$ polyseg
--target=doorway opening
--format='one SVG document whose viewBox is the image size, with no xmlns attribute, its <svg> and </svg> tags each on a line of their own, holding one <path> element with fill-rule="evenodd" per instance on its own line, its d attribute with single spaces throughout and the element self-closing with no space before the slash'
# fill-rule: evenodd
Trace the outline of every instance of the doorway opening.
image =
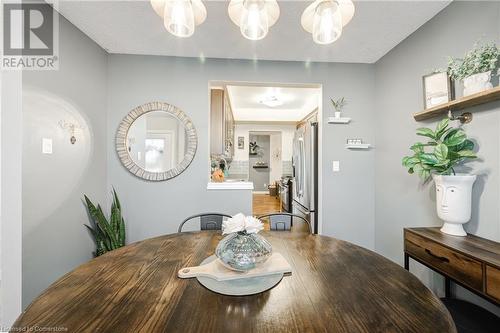
<svg viewBox="0 0 500 333">
<path fill-rule="evenodd" d="M 317 84 L 289 84 L 234 82 L 219 82 L 210 83 L 211 109 L 210 153 L 211 159 L 211 173 L 215 172 L 227 182 L 242 181 L 253 183 L 252 204 L 252 215 L 259 216 L 272 213 L 287 212 L 305 217 L 309 222 L 314 233 L 321 232 L 320 213 L 320 203 L 321 191 L 319 187 L 321 176 L 321 151 L 318 147 L 321 143 L 321 131 L 322 87 Z"/>
<path fill-rule="evenodd" d="M 252 215 L 257 216 L 273 213 L 282 212 L 277 182 L 283 177 L 281 152 L 282 153 L 282 131 L 249 131 L 249 167 L 249 181 L 253 183 L 254 187 L 252 198 L 253 198 L 252 209 Z"/>
</svg>

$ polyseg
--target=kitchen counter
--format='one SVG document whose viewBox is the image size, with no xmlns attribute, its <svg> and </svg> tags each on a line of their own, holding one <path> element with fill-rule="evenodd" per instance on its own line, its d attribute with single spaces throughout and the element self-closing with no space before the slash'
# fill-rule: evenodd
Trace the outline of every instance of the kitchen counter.
<svg viewBox="0 0 500 333">
<path fill-rule="evenodd" d="M 226 180 L 223 182 L 208 182 L 207 186 L 207 190 L 253 190 L 254 188 L 253 182 L 239 180 L 235 180 L 229 179 L 230 180 Z"/>
</svg>

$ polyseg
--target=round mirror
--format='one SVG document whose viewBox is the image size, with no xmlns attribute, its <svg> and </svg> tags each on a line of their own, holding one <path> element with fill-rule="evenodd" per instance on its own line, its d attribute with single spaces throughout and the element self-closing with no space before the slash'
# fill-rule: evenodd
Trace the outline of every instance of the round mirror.
<svg viewBox="0 0 500 333">
<path fill-rule="evenodd" d="M 182 173 L 189 165 L 194 157 L 197 146 L 197 138 L 196 131 L 190 119 L 180 109 L 167 103 L 155 102 L 145 104 L 134 109 L 123 119 L 118 129 L 116 140 L 116 149 L 122 163 L 133 174 L 146 180 L 159 181 L 170 179 Z"/>
</svg>

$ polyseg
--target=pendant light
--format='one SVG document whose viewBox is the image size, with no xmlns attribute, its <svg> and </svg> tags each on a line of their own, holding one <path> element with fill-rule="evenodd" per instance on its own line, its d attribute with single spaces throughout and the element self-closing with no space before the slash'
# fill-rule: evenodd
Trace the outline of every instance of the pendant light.
<svg viewBox="0 0 500 333">
<path fill-rule="evenodd" d="M 316 0 L 306 8 L 301 17 L 301 23 L 304 29 L 310 33 L 312 33 L 313 41 L 318 44 L 330 44 L 337 40 L 341 36 L 343 27 L 352 19 L 355 10 L 353 2 L 350 0 Z"/>
<path fill-rule="evenodd" d="M 193 35 L 196 26 L 204 22 L 207 15 L 206 9 L 201 0 L 151 0 L 151 4 L 156 13 L 164 20 L 164 25 L 167 31 L 168 31 L 175 36 L 183 38 L 189 37 Z"/>
<path fill-rule="evenodd" d="M 269 26 L 266 8 L 265 7 L 265 1 L 259 0 L 245 0 L 243 3 L 244 8 L 242 14 L 240 25 L 240 30 L 243 36 L 248 39 L 253 40 L 259 40 L 265 37 L 269 30 Z"/>
<path fill-rule="evenodd" d="M 228 7 L 228 13 L 232 21 L 239 27 L 242 34 L 245 38 L 252 40 L 259 40 L 264 38 L 268 33 L 270 27 L 276 23 L 280 13 L 278 4 L 276 0 L 231 0 Z"/>
</svg>

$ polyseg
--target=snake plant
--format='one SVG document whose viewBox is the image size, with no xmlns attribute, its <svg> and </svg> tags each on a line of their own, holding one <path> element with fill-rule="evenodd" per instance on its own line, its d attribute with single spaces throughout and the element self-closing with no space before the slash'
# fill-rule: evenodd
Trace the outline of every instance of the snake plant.
<svg viewBox="0 0 500 333">
<path fill-rule="evenodd" d="M 96 257 L 125 245 L 125 222 L 122 215 L 121 205 L 115 190 L 113 189 L 112 193 L 113 199 L 109 220 L 106 218 L 100 205 L 95 206 L 89 198 L 85 194 L 84 196 L 87 209 L 89 215 L 90 225 L 84 225 L 90 232 L 96 244 L 96 250 L 93 255 Z"/>
<path fill-rule="evenodd" d="M 330 98 L 331 103 L 335 110 L 335 111 L 340 112 L 341 112 L 343 108 L 344 108 L 347 103 L 347 102 L 344 97 L 339 98 L 341 99 L 335 100 L 332 98 Z"/>
<path fill-rule="evenodd" d="M 434 131 L 428 128 L 421 128 L 417 129 L 417 135 L 430 139 L 426 143 L 418 142 L 410 147 L 413 152 L 413 156 L 405 156 L 402 161 L 403 166 L 407 168 L 410 174 L 416 173 L 425 181 L 429 180 L 432 173 L 447 175 L 455 174 L 455 167 L 460 164 L 476 158 L 474 151 L 474 143 L 467 138 L 466 134 L 462 128 L 449 127 L 449 119 L 445 118 L 439 123 Z"/>
</svg>

